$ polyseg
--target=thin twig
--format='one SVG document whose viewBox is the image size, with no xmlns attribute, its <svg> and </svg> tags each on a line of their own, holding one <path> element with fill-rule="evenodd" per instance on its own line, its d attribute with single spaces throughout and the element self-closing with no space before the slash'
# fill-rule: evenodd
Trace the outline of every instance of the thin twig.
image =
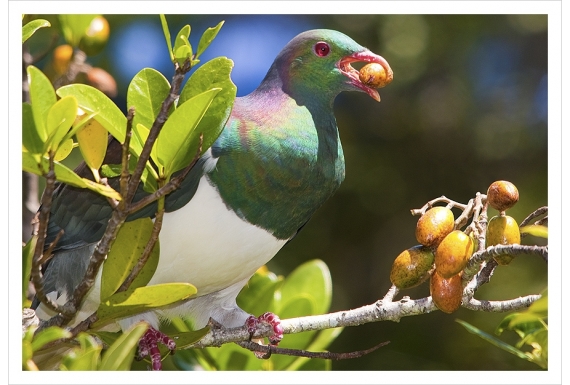
<svg viewBox="0 0 570 385">
<path fill-rule="evenodd" d="M 336 360 L 340 360 L 358 358 L 373 352 L 383 346 L 387 345 L 391 341 L 386 341 L 376 345 L 371 348 L 363 350 L 344 353 L 324 352 L 313 352 L 305 350 L 282 348 L 271 345 L 261 345 L 251 341 L 241 341 L 235 343 L 240 346 L 251 351 L 265 353 L 266 355 L 262 358 L 268 358 L 273 354 L 279 354 L 291 356 L 313 358 Z"/>
</svg>

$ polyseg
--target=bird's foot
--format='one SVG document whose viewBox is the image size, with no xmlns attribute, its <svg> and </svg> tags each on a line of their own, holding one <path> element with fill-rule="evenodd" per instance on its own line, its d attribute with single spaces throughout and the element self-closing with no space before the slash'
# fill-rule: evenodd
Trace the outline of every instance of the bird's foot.
<svg viewBox="0 0 570 385">
<path fill-rule="evenodd" d="M 139 348 L 138 359 L 142 359 L 149 355 L 152 365 L 152 369 L 157 371 L 162 369 L 161 355 L 158 347 L 158 343 L 165 345 L 173 355 L 176 348 L 175 341 L 160 331 L 150 327 L 141 338 L 139 342 Z"/>
<path fill-rule="evenodd" d="M 277 346 L 283 337 L 283 327 L 282 329 L 280 318 L 272 312 L 267 312 L 258 317 L 250 316 L 246 321 L 246 325 L 250 334 L 253 335 L 258 327 L 259 323 L 265 323 L 269 324 L 272 328 L 273 334 L 268 337 L 271 346 Z M 265 358 L 265 353 L 258 352 L 254 352 L 258 358 Z"/>
</svg>

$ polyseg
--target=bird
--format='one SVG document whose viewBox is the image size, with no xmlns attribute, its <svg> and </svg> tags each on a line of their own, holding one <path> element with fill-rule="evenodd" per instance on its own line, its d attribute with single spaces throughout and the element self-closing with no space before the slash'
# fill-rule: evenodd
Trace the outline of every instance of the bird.
<svg viewBox="0 0 570 385">
<path fill-rule="evenodd" d="M 259 322 L 269 322 L 274 330 L 269 342 L 276 345 L 283 336 L 278 315 L 268 313 L 256 317 L 237 307 L 236 297 L 254 273 L 274 257 L 281 248 L 298 234 L 318 208 L 335 193 L 345 178 L 345 161 L 333 107 L 336 96 L 345 91 L 363 92 L 380 102 L 378 90 L 362 82 L 351 62 L 378 63 L 391 75 L 392 70 L 386 60 L 341 32 L 328 29 L 316 29 L 299 33 L 280 51 L 257 89 L 247 95 L 236 98 L 230 115 L 220 135 L 193 167 L 178 189 L 166 196 L 163 223 L 160 235 L 160 259 L 154 275 L 148 284 L 187 282 L 197 286 L 197 295 L 179 303 L 116 320 L 123 331 L 136 322 L 145 321 L 151 326 L 139 343 L 139 355 L 150 356 L 153 370 L 161 370 L 158 343 L 164 343 L 173 351 L 176 343 L 159 331 L 160 321 L 180 316 L 191 320 L 196 328 L 204 327 L 212 319 L 225 327 L 247 326 L 253 331 Z M 53 256 L 44 270 L 44 290 L 61 304 L 81 281 L 92 253 L 103 234 L 112 211 L 106 199 L 90 190 L 61 185 L 54 192 L 46 239 L 48 246 L 62 229 L 63 235 L 52 249 Z M 99 302 L 100 272 L 97 281 L 84 300 L 72 323 L 76 324 L 96 310 Z M 33 306 L 41 320 L 54 314 L 36 299 Z M 154 215 L 152 206 L 127 217 L 127 221 Z M 108 151 L 120 151 L 120 146 L 109 146 Z"/>
</svg>

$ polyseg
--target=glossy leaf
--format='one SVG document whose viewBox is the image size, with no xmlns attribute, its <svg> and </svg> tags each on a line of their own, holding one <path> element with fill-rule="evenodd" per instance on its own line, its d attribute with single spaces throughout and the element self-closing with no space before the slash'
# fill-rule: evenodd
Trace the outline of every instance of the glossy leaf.
<svg viewBox="0 0 570 385">
<path fill-rule="evenodd" d="M 175 58 L 180 66 L 184 63 L 187 58 L 191 58 L 192 54 L 192 48 L 189 42 L 189 38 L 191 29 L 190 25 L 185 25 L 179 32 L 175 40 L 173 50 Z"/>
<path fill-rule="evenodd" d="M 65 15 L 59 15 L 59 19 L 62 31 L 65 39 L 67 43 L 75 47 L 77 47 L 82 37 L 84 36 L 92 21 L 98 14 L 67 14 Z"/>
<path fill-rule="evenodd" d="M 217 35 L 224 23 L 222 20 L 218 25 L 209 28 L 205 31 L 200 39 L 196 53 L 196 59 L 205 51 Z"/>
<path fill-rule="evenodd" d="M 33 154 L 43 154 L 43 152 L 45 137 L 42 139 L 40 136 L 34 121 L 34 118 L 31 103 L 22 103 L 22 137 L 23 147 L 29 152 Z"/>
<path fill-rule="evenodd" d="M 127 92 L 127 105 L 129 108 L 134 107 L 135 111 L 132 127 L 136 127 L 139 123 L 151 128 L 159 113 L 163 102 L 170 92 L 170 85 L 167 79 L 159 72 L 151 68 L 144 68 L 134 76 L 129 85 Z M 139 149 L 138 154 L 141 154 Z"/>
<path fill-rule="evenodd" d="M 31 345 L 34 352 L 40 349 L 48 343 L 61 339 L 67 338 L 71 338 L 71 332 L 56 326 L 52 326 L 40 331 L 35 335 Z"/>
<path fill-rule="evenodd" d="M 189 79 L 181 92 L 178 104 L 179 108 L 190 99 L 204 92 L 213 88 L 221 88 L 221 90 L 212 101 L 207 113 L 200 122 L 196 130 L 204 133 L 202 152 L 205 152 L 215 141 L 222 131 L 230 115 L 236 95 L 237 89 L 230 77 L 234 62 L 224 57 L 220 57 L 209 61 L 199 67 L 196 71 Z"/>
<path fill-rule="evenodd" d="M 75 120 L 77 112 L 77 100 L 72 96 L 66 96 L 57 101 L 48 111 L 46 122 L 46 130 L 48 137 L 44 149 L 46 153 L 51 149 L 56 151 L 60 143 L 72 126 Z"/>
<path fill-rule="evenodd" d="M 104 262 L 101 281 L 101 289 L 100 298 L 105 299 L 113 295 L 127 277 L 143 253 L 152 232 L 153 224 L 151 218 L 142 218 L 137 220 L 124 223 L 119 232 L 115 241 Z M 158 263 L 159 255 L 159 245 L 157 241 L 147 262 L 131 286 L 133 288 L 146 285 L 152 277 Z"/>
<path fill-rule="evenodd" d="M 46 27 L 50 27 L 51 25 L 47 20 L 41 19 L 37 19 L 31 21 L 22 27 L 22 43 L 23 43 L 29 39 L 38 29 Z"/>
<path fill-rule="evenodd" d="M 97 120 L 92 119 L 81 129 L 76 132 L 76 136 L 83 159 L 89 168 L 98 174 L 97 170 L 101 167 L 107 151 L 108 137 L 108 132 Z"/>
<path fill-rule="evenodd" d="M 213 99 L 220 90 L 218 87 L 198 95 L 187 101 L 183 106 L 179 106 L 170 116 L 164 125 L 156 141 L 156 155 L 160 164 L 164 167 L 164 174 L 167 179 L 175 172 L 180 170 L 188 165 L 196 154 L 198 148 L 200 132 L 195 129 L 206 112 Z M 203 135 L 211 135 L 211 131 Z"/>
<path fill-rule="evenodd" d="M 56 94 L 50 81 L 42 71 L 35 67 L 30 65 L 27 68 L 30 98 L 35 125 L 39 138 L 44 142 L 47 140 L 48 136 L 46 125 L 46 121 L 48 113 L 51 108 L 57 101 Z"/>
<path fill-rule="evenodd" d="M 99 370 L 129 370 L 133 361 L 138 344 L 139 341 L 148 328 L 148 323 L 141 322 L 132 326 L 132 327 L 120 336 L 107 350 L 103 355 Z"/>
<path fill-rule="evenodd" d="M 287 306 L 287 302 L 286 298 L 290 298 L 295 301 L 298 296 L 308 296 L 312 297 L 315 304 L 314 314 L 325 314 L 329 309 L 332 298 L 332 281 L 328 267 L 322 260 L 313 260 L 304 263 L 296 268 L 285 280 L 283 285 L 280 290 L 283 301 L 283 306 Z"/>
<path fill-rule="evenodd" d="M 133 134 L 131 138 L 131 147 L 137 156 L 142 152 L 142 148 L 147 139 L 150 132 L 150 129 L 139 123 L 133 129 Z M 150 192 L 156 191 L 158 187 L 158 174 L 153 165 L 149 162 L 147 162 L 141 178 L 143 185 L 145 191 Z M 151 150 L 151 158 L 155 164 L 159 165 L 160 163 L 157 158 L 156 153 L 156 144 Z"/>
<path fill-rule="evenodd" d="M 72 84 L 58 88 L 57 94 L 61 97 L 72 95 L 76 98 L 80 108 L 89 113 L 94 112 L 99 112 L 94 118 L 102 124 L 105 129 L 122 144 L 125 140 L 126 126 L 127 121 L 125 116 L 112 100 L 107 97 L 104 93 L 91 86 L 83 84 Z"/>
<path fill-rule="evenodd" d="M 99 319 L 97 324 L 124 317 L 129 316 L 154 308 L 171 304 L 180 300 L 186 299 L 198 292 L 193 285 L 185 283 L 171 283 L 169 284 L 161 284 L 141 287 L 123 292 L 117 293 L 108 298 L 101 303 L 97 311 Z"/>
</svg>

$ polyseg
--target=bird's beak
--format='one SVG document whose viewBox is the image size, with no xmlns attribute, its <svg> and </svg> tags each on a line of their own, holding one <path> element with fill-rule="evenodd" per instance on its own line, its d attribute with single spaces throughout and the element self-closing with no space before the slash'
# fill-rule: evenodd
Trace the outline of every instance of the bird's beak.
<svg viewBox="0 0 570 385">
<path fill-rule="evenodd" d="M 365 92 L 374 99 L 379 102 L 381 100 L 377 89 L 369 87 L 362 82 L 359 77 L 359 71 L 353 68 L 350 64 L 355 62 L 376 63 L 380 64 L 385 69 L 387 76 L 390 80 L 393 78 L 393 72 L 387 61 L 381 56 L 375 54 L 366 49 L 363 51 L 354 53 L 354 54 L 344 57 L 337 63 L 337 66 L 344 75 L 349 78 L 349 84 L 353 85 L 359 89 Z"/>
</svg>

